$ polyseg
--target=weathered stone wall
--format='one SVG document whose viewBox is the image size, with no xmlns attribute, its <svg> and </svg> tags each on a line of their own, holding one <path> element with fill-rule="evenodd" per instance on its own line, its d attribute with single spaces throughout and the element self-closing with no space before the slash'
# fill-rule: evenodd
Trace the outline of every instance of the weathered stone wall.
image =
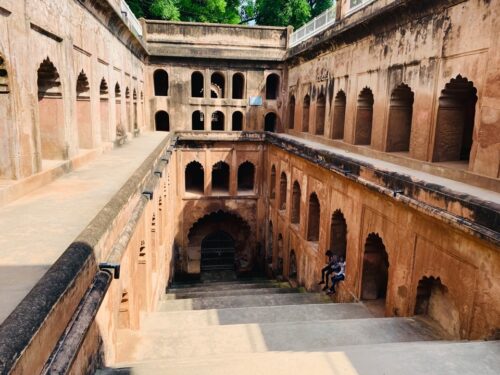
<svg viewBox="0 0 500 375">
<path fill-rule="evenodd" d="M 289 50 L 287 60 L 289 64 L 287 88 L 288 101 L 283 113 L 289 133 L 300 134 L 303 130 L 304 98 L 309 95 L 311 103 L 307 116 L 309 121 L 309 133 L 324 142 L 341 148 L 407 165 L 414 159 L 420 162 L 413 167 L 490 188 L 497 186 L 500 169 L 500 109 L 497 98 L 499 56 L 497 35 L 500 31 L 497 20 L 500 7 L 498 1 L 375 1 L 370 6 L 341 20 L 332 28 Z M 464 93 L 468 87 L 477 100 L 472 105 L 474 131 L 468 136 L 459 129 L 468 115 L 463 109 L 468 106 L 466 99 L 459 99 L 460 104 L 453 104 L 451 91 Z M 464 150 L 465 155 L 448 156 L 464 141 L 462 137 L 473 139 L 472 147 Z M 321 94 L 326 96 L 326 115 L 319 119 L 317 114 L 318 98 Z M 409 104 L 410 112 L 405 111 L 404 96 L 394 97 L 402 88 L 413 97 Z M 294 124 L 290 123 L 290 99 L 295 96 Z M 372 108 L 369 100 L 361 99 L 360 94 L 368 88 L 372 95 Z M 336 124 L 342 128 L 340 134 L 333 129 Z M 406 146 L 401 147 L 401 138 L 406 138 Z M 406 128 L 411 118 L 411 134 Z M 373 115 L 372 126 L 366 124 Z M 346 99 L 342 105 L 342 93 Z M 483 179 L 478 174 L 489 178 Z"/>
<path fill-rule="evenodd" d="M 180 146 L 176 152 L 176 170 L 178 182 L 175 193 L 177 199 L 175 236 L 179 257 L 176 264 L 176 271 L 178 275 L 186 274 L 196 275 L 200 274 L 201 246 L 201 241 L 205 235 L 209 234 L 203 226 L 203 220 L 207 220 L 209 226 L 212 221 L 209 216 L 220 213 L 228 216 L 225 230 L 229 231 L 234 238 L 248 230 L 248 237 L 241 240 L 241 247 L 236 249 L 236 259 L 240 265 L 237 270 L 241 273 L 248 272 L 259 266 L 259 247 L 263 248 L 264 228 L 260 224 L 265 221 L 265 208 L 263 204 L 263 198 L 262 181 L 264 177 L 263 170 L 260 166 L 264 165 L 264 145 L 260 142 L 222 142 L 216 144 L 199 142 L 192 148 L 193 143 Z M 204 190 L 193 192 L 186 189 L 185 177 L 190 176 L 186 170 L 187 166 L 195 161 L 203 167 L 204 177 Z M 228 191 L 212 190 L 212 172 L 216 163 L 223 161 L 229 166 L 229 187 Z M 243 189 L 238 186 L 238 170 L 245 161 L 251 163 L 254 168 L 253 189 Z M 235 226 L 233 231 L 231 225 Z"/>
<path fill-rule="evenodd" d="M 2 103 L 0 133 L 2 144 L 0 148 L 0 179 L 20 179 L 54 166 L 54 159 L 76 159 L 89 149 L 101 148 L 108 142 L 115 141 L 117 123 L 132 134 L 134 128 L 144 128 L 143 108 L 145 87 L 143 75 L 145 50 L 141 42 L 127 28 L 114 8 L 106 1 L 87 1 L 84 5 L 78 1 L 29 1 L 1 0 L 0 5 L 0 55 L 6 75 L 2 80 L 8 84 L 8 90 L 1 90 L 0 97 Z M 120 86 L 120 97 L 115 96 L 115 84 Z M 37 82 L 41 65 L 43 70 L 41 80 Z M 79 75 L 83 84 L 77 88 Z M 40 87 L 45 79 L 46 87 Z"/>
<path fill-rule="evenodd" d="M 340 211 L 347 225 L 346 258 L 347 263 L 346 280 L 340 284 L 337 301 L 344 302 L 362 299 L 364 257 L 367 250 L 366 243 L 370 234 L 376 234 L 381 238 L 388 256 L 389 268 L 385 312 L 385 316 L 413 316 L 415 308 L 418 282 L 424 277 L 440 278 L 458 313 L 453 323 L 459 327 L 456 332 L 457 337 L 474 339 L 492 336 L 500 323 L 498 319 L 500 306 L 491 296 L 498 294 L 500 285 L 497 274 L 500 263 L 500 257 L 497 245 L 476 238 L 459 229 L 453 229 L 439 218 L 431 214 L 423 214 L 396 200 L 314 164 L 297 155 L 269 145 L 266 159 L 265 200 L 269 203 L 267 228 L 267 249 L 272 242 L 272 266 L 276 273 L 279 266 L 279 252 L 282 256 L 284 275 L 289 276 L 289 255 L 293 249 L 297 257 L 298 281 L 309 289 L 316 289 L 321 275 L 320 270 L 325 264 L 325 251 L 335 245 L 335 228 L 332 224 L 332 216 Z M 313 193 L 317 195 L 320 204 L 319 223 L 319 241 L 309 241 L 307 237 L 308 229 L 314 219 L 309 208 L 310 197 Z M 298 224 L 292 222 L 293 186 L 296 181 L 300 188 L 300 219 Z M 286 189 L 280 189 L 280 177 L 283 172 L 286 177 Z M 274 180 L 275 198 L 270 194 Z M 276 178 L 271 177 L 274 166 Z M 285 199 L 285 207 L 281 203 Z"/>
</svg>

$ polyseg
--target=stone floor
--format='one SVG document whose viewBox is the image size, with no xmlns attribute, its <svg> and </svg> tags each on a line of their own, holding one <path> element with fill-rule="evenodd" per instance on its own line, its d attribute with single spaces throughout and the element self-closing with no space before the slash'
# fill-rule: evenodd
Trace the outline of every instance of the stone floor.
<svg viewBox="0 0 500 375">
<path fill-rule="evenodd" d="M 321 295 L 313 293 L 302 293 L 281 282 L 265 280 L 211 282 L 174 286 L 160 303 L 159 311 L 147 314 L 143 318 L 140 331 L 120 330 L 118 336 L 118 363 L 109 368 L 98 370 L 97 375 L 146 375 L 161 374 L 184 375 L 259 374 L 282 375 L 308 374 L 321 375 L 456 375 L 494 375 L 500 367 L 500 342 L 455 342 L 442 340 L 443 332 L 435 325 L 422 318 L 375 318 L 363 303 L 335 304 Z M 265 294 L 248 294 L 252 291 L 267 290 Z M 291 289 L 291 293 L 282 293 L 287 288 Z"/>
<path fill-rule="evenodd" d="M 0 208 L 0 324 L 4 320 L 56 260 L 122 186 L 145 159 L 161 142 L 165 137 L 165 133 L 145 133 L 122 147 L 109 151 L 83 167 L 67 174 L 23 197 Z"/>
</svg>

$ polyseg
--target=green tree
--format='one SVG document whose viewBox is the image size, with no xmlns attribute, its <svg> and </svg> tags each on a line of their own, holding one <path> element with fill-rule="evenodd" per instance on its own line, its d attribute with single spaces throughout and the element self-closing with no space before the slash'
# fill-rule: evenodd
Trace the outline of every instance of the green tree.
<svg viewBox="0 0 500 375">
<path fill-rule="evenodd" d="M 328 9 L 333 5 L 333 1 L 331 0 L 308 0 L 309 3 L 311 8 L 311 16 L 314 17 L 318 16 L 320 14 Z"/>
<path fill-rule="evenodd" d="M 164 20 L 173 20 L 175 21 L 180 20 L 180 13 L 178 8 L 173 0 L 154 0 L 149 9 L 150 13 L 155 17 Z"/>
<path fill-rule="evenodd" d="M 308 0 L 256 0 L 255 5 L 255 17 L 256 23 L 260 25 L 281 26 L 286 26 L 290 25 L 296 28 L 301 26 L 311 18 L 311 9 Z"/>
</svg>

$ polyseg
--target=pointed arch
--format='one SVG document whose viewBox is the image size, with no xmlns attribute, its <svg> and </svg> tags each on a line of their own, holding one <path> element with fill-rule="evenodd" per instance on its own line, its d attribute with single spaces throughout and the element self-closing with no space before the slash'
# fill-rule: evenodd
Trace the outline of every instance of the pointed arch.
<svg viewBox="0 0 500 375">
<path fill-rule="evenodd" d="M 223 161 L 220 161 L 213 165 L 212 170 L 212 194 L 225 194 L 229 193 L 230 175 L 230 169 L 229 164 Z"/>
<path fill-rule="evenodd" d="M 238 191 L 243 191 L 247 192 L 249 191 L 253 192 L 254 188 L 255 172 L 255 168 L 254 164 L 248 161 L 244 161 L 238 168 Z"/>
<path fill-rule="evenodd" d="M 413 109 L 414 94 L 409 86 L 403 83 L 393 89 L 391 94 L 388 121 L 387 133 L 386 152 L 405 152 L 409 151 L 411 134 Z"/>
<path fill-rule="evenodd" d="M 282 210 L 286 210 L 287 194 L 287 176 L 285 172 L 282 172 L 280 176 L 280 200 L 279 209 Z"/>
<path fill-rule="evenodd" d="M 300 222 L 301 200 L 301 190 L 299 182 L 296 179 L 293 184 L 292 193 L 292 197 L 291 218 L 291 223 L 294 224 L 299 224 Z"/>
<path fill-rule="evenodd" d="M 91 115 L 90 90 L 90 85 L 87 76 L 83 69 L 77 78 L 76 89 L 77 100 L 76 105 L 76 114 L 78 134 L 79 147 L 83 149 L 89 149 L 93 147 L 93 133 Z"/>
<path fill-rule="evenodd" d="M 289 102 L 289 108 L 288 125 L 288 129 L 294 129 L 295 127 L 295 102 L 296 100 L 294 95 L 291 95 Z"/>
<path fill-rule="evenodd" d="M 197 161 L 192 161 L 185 167 L 185 191 L 191 193 L 204 194 L 204 169 L 201 163 Z"/>
<path fill-rule="evenodd" d="M 366 86 L 360 93 L 358 97 L 357 110 L 356 114 L 355 135 L 354 143 L 357 145 L 370 145 L 371 143 L 374 98 L 371 89 Z"/>
<path fill-rule="evenodd" d="M 65 159 L 68 157 L 66 148 L 65 135 L 63 92 L 60 77 L 57 69 L 48 56 L 40 65 L 37 72 L 39 121 L 39 129 L 41 150 L 40 154 L 42 159 Z"/>
<path fill-rule="evenodd" d="M 331 135 L 332 139 L 343 139 L 344 137 L 345 118 L 346 106 L 346 96 L 343 90 L 340 90 L 337 94 L 334 101 L 332 131 Z"/>
<path fill-rule="evenodd" d="M 309 126 L 310 106 L 310 97 L 308 93 L 304 98 L 303 102 L 302 119 L 302 132 L 309 132 Z"/>
<path fill-rule="evenodd" d="M 323 92 L 321 92 L 318 97 L 316 103 L 316 125 L 315 134 L 318 135 L 324 135 L 325 114 L 326 110 L 326 98 Z"/>
<path fill-rule="evenodd" d="M 308 208 L 308 219 L 307 236 L 307 240 L 313 242 L 319 242 L 320 226 L 320 222 L 321 212 L 320 203 L 316 193 L 312 192 L 309 197 Z"/>
<path fill-rule="evenodd" d="M 378 299 L 385 300 L 387 292 L 389 273 L 389 260 L 383 240 L 377 233 L 371 233 L 366 237 L 363 259 L 361 294 L 361 299 L 366 300 L 376 300 Z"/>
<path fill-rule="evenodd" d="M 470 157 L 473 141 L 473 137 L 476 105 L 477 101 L 477 90 L 472 82 L 466 78 L 459 75 L 447 83 L 441 93 L 437 115 L 434 146 L 433 162 L 458 161 L 468 161 Z"/>
</svg>

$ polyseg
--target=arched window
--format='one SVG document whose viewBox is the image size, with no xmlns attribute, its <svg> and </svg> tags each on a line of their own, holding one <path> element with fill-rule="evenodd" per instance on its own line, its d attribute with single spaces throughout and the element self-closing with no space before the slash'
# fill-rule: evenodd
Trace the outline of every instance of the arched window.
<svg viewBox="0 0 500 375">
<path fill-rule="evenodd" d="M 365 248 L 363 258 L 362 283 L 361 288 L 361 299 L 368 300 L 385 299 L 387 290 L 389 265 L 388 255 L 385 248 L 383 241 L 378 234 L 372 233 L 368 235 L 365 244 Z"/>
<path fill-rule="evenodd" d="M 217 72 L 212 74 L 211 79 L 211 98 L 225 98 L 225 80 L 224 76 L 220 73 Z"/>
<path fill-rule="evenodd" d="M 191 95 L 192 97 L 203 98 L 204 96 L 204 77 L 202 73 L 197 71 L 197 72 L 192 73 L 191 80 Z"/>
<path fill-rule="evenodd" d="M 64 123 L 63 92 L 60 77 L 56 68 L 48 57 L 40 65 L 38 71 L 38 97 L 40 137 L 41 143 L 41 157 L 44 159 L 64 159 L 67 153 L 64 132 Z"/>
<path fill-rule="evenodd" d="M 344 137 L 345 116 L 346 108 L 346 95 L 341 89 L 337 94 L 334 101 L 333 118 L 332 131 L 331 135 L 332 139 L 343 139 Z"/>
<path fill-rule="evenodd" d="M 82 69 L 77 79 L 76 90 L 77 100 L 76 104 L 78 137 L 80 148 L 89 149 L 93 147 L 93 143 L 92 138 L 93 138 L 90 101 L 90 85 L 87 77 L 84 71 Z"/>
<path fill-rule="evenodd" d="M 297 261 L 295 252 L 293 249 L 290 251 L 289 262 L 289 270 L 288 275 L 289 279 L 294 280 L 297 278 Z"/>
<path fill-rule="evenodd" d="M 9 79 L 6 61 L 0 53 L 0 119 L 2 119 L 0 123 L 0 143 L 2 144 L 0 147 L 0 179 L 5 178 L 10 179 L 15 177 L 15 167 L 11 157 L 11 150 L 12 142 L 5 142 L 8 140 L 11 129 L 10 130 L 11 125 L 10 120 L 12 118 L 11 111 L 11 107 L 12 97 L 9 93 Z"/>
<path fill-rule="evenodd" d="M 300 216 L 301 194 L 301 189 L 299 184 L 298 181 L 294 181 L 293 185 L 292 194 L 292 198 L 291 219 L 291 223 L 294 224 L 299 224 L 300 222 Z"/>
<path fill-rule="evenodd" d="M 314 193 L 312 193 L 309 198 L 308 222 L 307 235 L 307 240 L 313 242 L 319 242 L 320 222 L 320 204 L 317 195 Z"/>
<path fill-rule="evenodd" d="M 228 164 L 222 161 L 216 163 L 212 168 L 212 194 L 229 193 L 229 188 L 230 168 Z"/>
<path fill-rule="evenodd" d="M 224 131 L 225 129 L 225 117 L 223 113 L 219 111 L 217 111 L 212 114 L 211 121 L 211 130 L 214 131 Z"/>
<path fill-rule="evenodd" d="M 167 132 L 170 131 L 169 118 L 169 116 L 167 112 L 163 111 L 157 111 L 155 115 L 155 125 L 156 131 L 163 131 Z"/>
<path fill-rule="evenodd" d="M 205 130 L 204 129 L 204 113 L 198 110 L 196 111 L 194 111 L 192 115 L 192 130 L 199 131 Z"/>
<path fill-rule="evenodd" d="M 321 92 L 317 99 L 316 106 L 316 125 L 315 134 L 318 135 L 324 135 L 325 114 L 326 106 L 326 99 L 324 94 L 322 93 Z"/>
<path fill-rule="evenodd" d="M 268 75 L 266 81 L 266 99 L 270 100 L 274 100 L 278 98 L 279 96 L 280 83 L 280 79 L 278 75 L 273 73 L 273 74 Z"/>
<path fill-rule="evenodd" d="M 9 89 L 8 74 L 6 64 L 4 59 L 2 55 L 0 55 L 0 94 L 4 94 L 9 93 Z"/>
<path fill-rule="evenodd" d="M 275 132 L 276 130 L 277 115 L 273 112 L 269 112 L 271 113 L 266 114 L 265 119 L 264 130 L 268 132 Z"/>
<path fill-rule="evenodd" d="M 409 151 L 410 145 L 410 139 L 411 133 L 414 95 L 409 86 L 402 84 L 394 89 L 391 94 L 389 111 L 387 135 L 387 144 L 386 151 L 391 152 L 404 152 Z"/>
<path fill-rule="evenodd" d="M 456 161 L 469 161 L 473 140 L 473 135 L 475 112 L 475 108 L 477 100 L 477 90 L 468 79 L 459 75 L 448 83 L 442 91 L 439 100 L 439 105 L 437 117 L 433 159 L 434 162 Z"/>
<path fill-rule="evenodd" d="M 343 256 L 345 260 L 346 253 L 347 237 L 347 226 L 346 221 L 343 214 L 340 210 L 336 210 L 333 214 L 331 219 L 330 238 L 330 250 L 335 254 L 339 256 Z"/>
<path fill-rule="evenodd" d="M 269 221 L 268 236 L 268 243 L 266 255 L 267 260 L 267 264 L 272 266 L 273 256 L 273 236 L 274 234 L 273 229 L 273 225 L 272 221 Z"/>
<path fill-rule="evenodd" d="M 119 137 L 125 136 L 126 132 L 122 125 L 121 104 L 121 90 L 118 81 L 115 85 L 115 108 L 116 132 L 116 136 Z"/>
<path fill-rule="evenodd" d="M 161 69 L 156 69 L 153 76 L 154 80 L 154 90 L 155 96 L 168 96 L 169 85 L 169 81 L 168 74 L 165 70 Z"/>
<path fill-rule="evenodd" d="M 204 171 L 203 167 L 200 163 L 196 161 L 192 161 L 186 166 L 185 173 L 185 191 L 187 192 L 194 193 L 203 194 L 204 190 Z"/>
<path fill-rule="evenodd" d="M 292 95 L 289 102 L 289 109 L 288 124 L 288 128 L 290 129 L 294 129 L 295 127 L 295 96 Z"/>
<path fill-rule="evenodd" d="M 247 161 L 239 165 L 238 172 L 238 191 L 243 191 L 247 192 L 255 190 L 254 189 L 255 167 L 251 162 Z"/>
<path fill-rule="evenodd" d="M 271 170 L 270 183 L 270 187 L 269 185 L 270 191 L 270 198 L 273 199 L 275 198 L 276 184 L 276 169 L 274 165 L 273 164 Z"/>
<path fill-rule="evenodd" d="M 275 270 L 276 275 L 280 276 L 283 275 L 283 244 L 283 236 L 280 232 L 278 235 L 277 248 L 278 246 L 277 262 Z"/>
<path fill-rule="evenodd" d="M 357 145 L 370 145 L 371 143 L 372 124 L 373 116 L 373 110 L 374 98 L 371 89 L 365 87 L 361 92 L 358 97 L 356 120 L 355 131 L 355 136 L 354 143 Z"/>
<path fill-rule="evenodd" d="M 279 209 L 282 210 L 286 210 L 287 192 L 287 177 L 285 173 L 286 172 L 282 172 L 280 178 L 280 202 Z"/>
<path fill-rule="evenodd" d="M 309 124 L 310 104 L 310 97 L 311 96 L 307 95 L 304 97 L 303 106 L 302 126 L 302 132 L 309 132 Z"/>
<path fill-rule="evenodd" d="M 233 79 L 232 81 L 233 85 L 232 90 L 233 88 L 233 96 L 232 94 L 233 99 L 242 99 L 246 96 L 244 95 L 245 87 L 245 79 L 242 73 L 236 73 L 233 75 Z"/>
<path fill-rule="evenodd" d="M 238 111 L 235 111 L 232 115 L 232 130 L 235 131 L 242 131 L 243 129 L 243 116 L 242 112 Z"/>
<path fill-rule="evenodd" d="M 100 99 L 100 115 L 101 133 L 101 137 L 102 141 L 110 141 L 109 126 L 109 89 L 106 80 L 102 78 L 99 89 Z"/>
</svg>

